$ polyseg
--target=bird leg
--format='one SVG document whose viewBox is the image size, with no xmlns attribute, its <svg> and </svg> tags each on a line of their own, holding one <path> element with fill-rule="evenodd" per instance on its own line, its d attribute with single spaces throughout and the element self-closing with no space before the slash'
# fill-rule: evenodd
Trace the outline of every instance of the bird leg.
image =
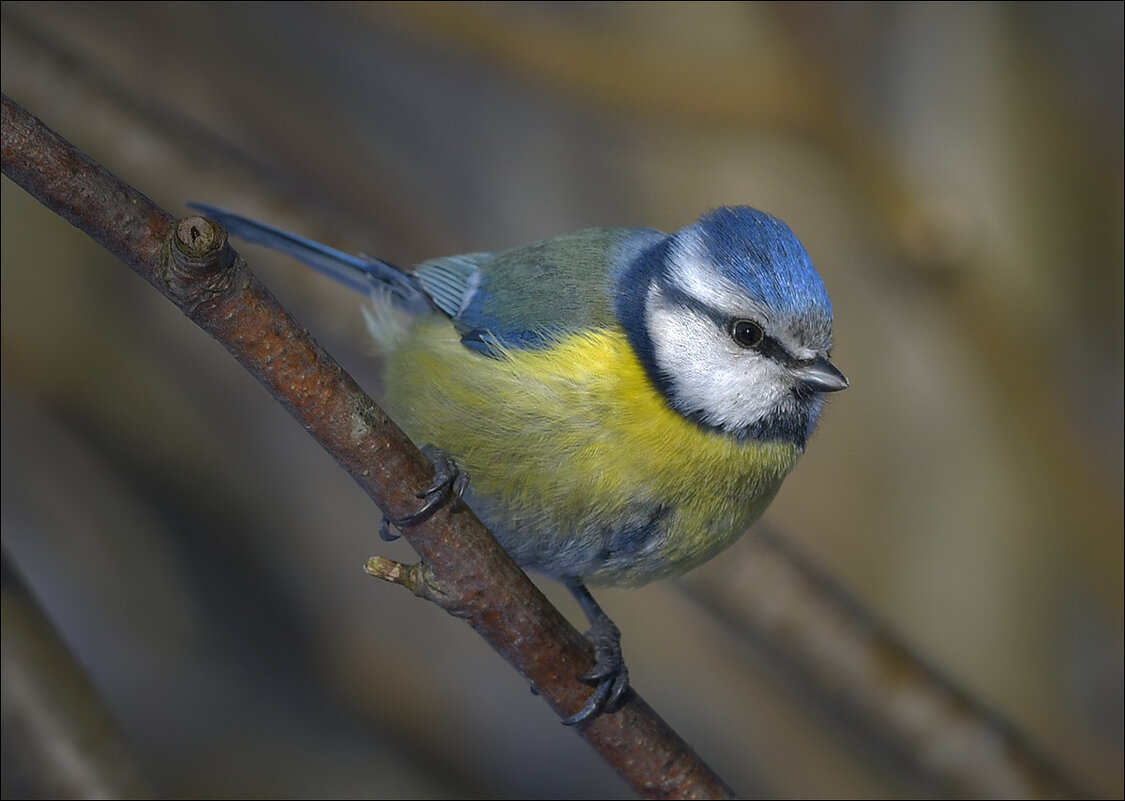
<svg viewBox="0 0 1125 801">
<path fill-rule="evenodd" d="M 562 721 L 564 725 L 574 725 L 585 721 L 603 712 L 613 712 L 618 708 L 623 697 L 629 688 L 629 673 L 622 654 L 619 629 L 594 599 L 584 584 L 573 580 L 566 583 L 592 625 L 585 635 L 595 649 L 595 665 L 592 670 L 577 677 L 583 682 L 592 685 L 596 688 L 580 711 Z"/>
<path fill-rule="evenodd" d="M 398 539 L 400 535 L 391 531 L 391 526 L 400 529 L 417 525 L 423 522 L 433 515 L 442 504 L 461 500 L 470 480 L 469 474 L 460 469 L 450 455 L 434 445 L 426 445 L 421 448 L 422 453 L 431 461 L 434 469 L 434 476 L 431 485 L 424 491 L 415 496 L 425 501 L 416 512 L 398 519 L 388 518 L 385 514 L 380 524 L 379 533 L 384 542 Z"/>
</svg>

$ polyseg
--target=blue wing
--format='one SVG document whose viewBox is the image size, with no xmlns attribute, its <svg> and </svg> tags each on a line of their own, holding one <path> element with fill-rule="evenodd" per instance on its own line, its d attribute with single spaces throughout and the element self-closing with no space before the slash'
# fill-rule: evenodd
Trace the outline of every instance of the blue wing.
<svg viewBox="0 0 1125 801">
<path fill-rule="evenodd" d="M 616 325 L 612 304 L 613 283 L 618 265 L 665 238 L 665 234 L 645 229 L 589 229 L 527 245 L 501 253 L 473 253 L 428 260 L 407 272 L 379 259 L 350 255 L 312 240 L 213 206 L 192 203 L 188 205 L 221 223 L 233 236 L 282 251 L 365 295 L 380 287 L 388 288 L 396 305 L 411 314 L 442 312 L 450 318 L 467 349 L 494 357 L 500 348 L 535 348 L 547 346 L 560 335 Z"/>
<path fill-rule="evenodd" d="M 627 262 L 642 250 L 664 240 L 665 234 L 645 229 L 598 229 L 578 231 L 495 254 L 477 253 L 425 261 L 411 272 L 440 309 L 450 316 L 466 347 L 493 356 L 499 346 L 527 349 L 545 347 L 568 333 L 606 328 L 618 324 L 612 303 L 620 265 Z"/>
</svg>

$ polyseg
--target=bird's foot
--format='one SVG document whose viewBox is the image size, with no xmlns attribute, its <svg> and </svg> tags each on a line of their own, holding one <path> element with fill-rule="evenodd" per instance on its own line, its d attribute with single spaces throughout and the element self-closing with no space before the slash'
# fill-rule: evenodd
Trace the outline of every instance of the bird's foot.
<svg viewBox="0 0 1125 801">
<path fill-rule="evenodd" d="M 623 657 L 620 631 L 616 625 L 593 599 L 588 590 L 581 584 L 571 584 L 570 588 L 591 621 L 591 627 L 584 635 L 594 648 L 596 666 L 590 671 L 578 676 L 580 681 L 594 686 L 594 690 L 581 710 L 562 721 L 564 725 L 573 725 L 584 722 L 602 713 L 616 711 L 629 689 L 629 673 Z"/>
<path fill-rule="evenodd" d="M 430 487 L 415 496 L 424 501 L 416 512 L 398 519 L 384 517 L 380 524 L 379 533 L 381 538 L 386 541 L 398 539 L 400 535 L 391 530 L 391 526 L 400 529 L 417 525 L 428 519 L 446 502 L 457 502 L 461 500 L 468 486 L 470 478 L 469 474 L 458 467 L 450 455 L 434 445 L 426 445 L 421 448 L 422 453 L 429 458 L 434 468 L 434 476 Z"/>
</svg>

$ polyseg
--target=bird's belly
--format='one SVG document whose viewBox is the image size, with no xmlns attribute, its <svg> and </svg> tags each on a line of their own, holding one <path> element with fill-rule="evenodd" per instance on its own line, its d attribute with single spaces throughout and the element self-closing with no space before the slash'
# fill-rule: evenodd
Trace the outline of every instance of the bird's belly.
<svg viewBox="0 0 1125 801">
<path fill-rule="evenodd" d="M 686 502 L 675 498 L 637 497 L 615 507 L 610 515 L 599 514 L 597 502 L 581 508 L 570 505 L 570 498 L 543 498 L 544 502 L 523 516 L 505 506 L 504 499 L 482 499 L 474 506 L 501 543 L 521 566 L 563 580 L 577 579 L 592 586 L 602 584 L 636 586 L 664 577 L 680 574 L 704 562 L 733 543 L 760 514 L 776 492 L 778 481 L 773 491 L 749 499 L 736 496 L 706 498 L 697 497 Z M 555 512 L 561 509 L 571 510 L 560 515 Z"/>
<path fill-rule="evenodd" d="M 509 350 L 497 359 L 474 353 L 461 345 L 453 328 L 445 321 L 423 317 L 387 362 L 388 410 L 418 443 L 431 443 L 448 451 L 471 476 L 470 502 L 517 562 L 547 575 L 595 584 L 638 584 L 688 570 L 731 544 L 766 507 L 797 458 L 798 450 L 792 443 L 743 441 L 701 428 L 672 410 L 648 379 L 621 332 L 605 331 L 571 336 L 544 350 Z"/>
</svg>

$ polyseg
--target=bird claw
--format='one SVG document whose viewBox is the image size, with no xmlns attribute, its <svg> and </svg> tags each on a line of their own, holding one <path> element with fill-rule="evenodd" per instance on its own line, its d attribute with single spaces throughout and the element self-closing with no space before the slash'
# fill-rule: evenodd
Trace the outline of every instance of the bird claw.
<svg viewBox="0 0 1125 801">
<path fill-rule="evenodd" d="M 391 526 L 400 529 L 417 525 L 427 520 L 445 503 L 451 501 L 455 503 L 461 500 L 469 484 L 470 478 L 469 474 L 458 467 L 454 460 L 444 451 L 434 445 L 426 445 L 421 448 L 422 453 L 429 458 L 434 468 L 434 476 L 430 487 L 414 496 L 425 501 L 416 512 L 397 519 L 384 517 L 380 524 L 379 535 L 385 541 L 392 541 L 398 539 L 400 535 L 391 531 Z"/>
<path fill-rule="evenodd" d="M 620 631 L 610 618 L 594 604 L 597 614 L 591 614 L 591 627 L 584 635 L 594 648 L 595 665 L 592 670 L 578 676 L 579 680 L 596 687 L 580 710 L 561 722 L 569 726 L 584 722 L 602 713 L 610 713 L 617 710 L 629 689 L 629 673 L 623 657 L 620 639 Z M 575 595 L 583 602 L 576 589 Z"/>
<path fill-rule="evenodd" d="M 401 535 L 391 530 L 391 525 L 387 518 L 384 516 L 379 525 L 379 535 L 382 540 L 386 542 L 392 542 L 400 538 Z"/>
</svg>

